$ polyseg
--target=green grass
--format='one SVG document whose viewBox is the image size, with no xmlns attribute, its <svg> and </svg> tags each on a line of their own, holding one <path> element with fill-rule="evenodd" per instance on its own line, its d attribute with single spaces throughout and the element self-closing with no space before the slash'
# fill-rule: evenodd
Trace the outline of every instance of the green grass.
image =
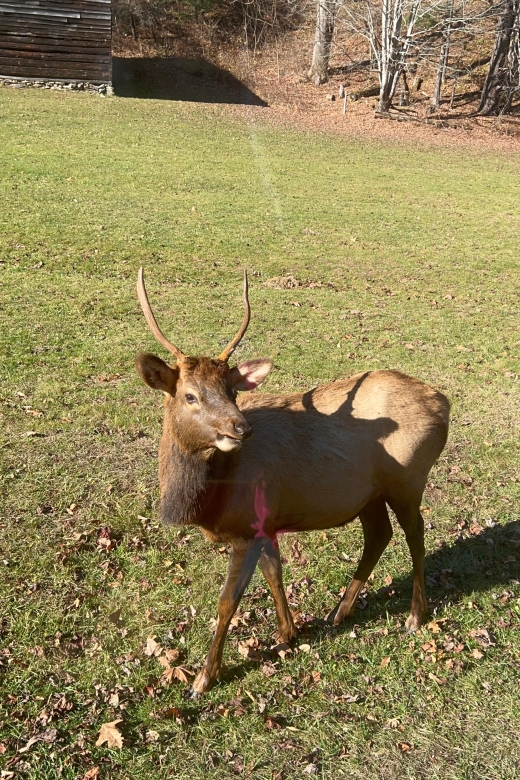
<svg viewBox="0 0 520 780">
<path fill-rule="evenodd" d="M 520 777 L 518 677 L 520 672 L 520 472 L 518 464 L 520 345 L 518 244 L 520 188 L 518 158 L 362 142 L 269 128 L 256 110 L 247 122 L 231 119 L 224 108 L 4 89 L 0 91 L 0 340 L 1 344 L 0 759 L 5 777 L 80 780 L 93 767 L 109 779 L 241 777 L 275 780 L 298 777 L 466 780 Z M 370 368 L 396 367 L 429 382 L 448 394 L 454 407 L 450 439 L 425 493 L 428 593 L 438 624 L 411 637 L 400 634 L 411 596 L 411 564 L 402 533 L 397 532 L 368 586 L 365 609 L 338 631 L 320 623 L 351 575 L 361 546 L 360 526 L 300 537 L 301 556 L 290 537 L 282 539 L 286 585 L 292 584 L 292 603 L 307 622 L 292 653 L 283 660 L 270 651 L 275 627 L 273 605 L 257 573 L 242 604 L 243 621 L 228 635 L 223 682 L 200 701 L 186 701 L 182 682 L 162 687 L 160 662 L 143 654 L 148 635 L 181 652 L 181 663 L 196 671 L 207 649 L 227 555 L 190 528 L 172 532 L 158 527 L 156 453 L 162 415 L 160 399 L 141 385 L 132 362 L 143 347 L 160 353 L 147 329 L 135 296 L 136 270 L 145 265 L 150 297 L 165 332 L 187 353 L 218 353 L 241 319 L 240 272 L 245 265 L 250 272 L 253 319 L 238 357 L 271 355 L 276 363 L 265 390 L 286 392 Z M 123 750 L 94 747 L 101 724 L 122 718 Z M 255 638 L 263 660 L 255 663 L 240 656 L 237 642 Z M 291 273 L 302 285 L 280 290 L 270 280 Z M 492 646 L 479 636 L 478 628 L 490 631 Z"/>
</svg>

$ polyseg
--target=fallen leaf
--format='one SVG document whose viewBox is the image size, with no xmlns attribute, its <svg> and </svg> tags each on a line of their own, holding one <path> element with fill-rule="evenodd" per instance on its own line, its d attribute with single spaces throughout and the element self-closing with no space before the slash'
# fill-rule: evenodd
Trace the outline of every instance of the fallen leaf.
<svg viewBox="0 0 520 780">
<path fill-rule="evenodd" d="M 429 679 L 430 679 L 439 685 L 443 685 L 446 684 L 446 678 L 440 678 L 436 676 L 431 672 L 428 675 Z"/>
<path fill-rule="evenodd" d="M 91 769 L 87 770 L 82 779 L 83 780 L 96 780 L 99 776 L 99 771 L 100 771 L 98 766 L 93 766 Z"/>
<path fill-rule="evenodd" d="M 149 657 L 157 656 L 161 655 L 163 649 L 161 645 L 155 641 L 154 637 L 148 637 L 144 651 L 145 655 Z"/>
<path fill-rule="evenodd" d="M 263 660 L 260 651 L 256 648 L 258 648 L 258 641 L 255 637 L 251 637 L 243 642 L 238 642 L 238 651 L 244 658 L 255 661 L 259 661 Z"/>
<path fill-rule="evenodd" d="M 24 747 L 20 748 L 18 752 L 20 753 L 24 753 L 29 750 L 32 745 L 36 743 L 41 741 L 49 743 L 53 743 L 57 737 L 57 729 L 50 729 L 40 733 L 30 738 Z"/>
<path fill-rule="evenodd" d="M 188 675 L 193 676 L 195 673 L 182 666 L 173 668 L 173 674 L 174 678 L 179 680 L 187 685 L 189 683 L 189 679 Z"/>
<path fill-rule="evenodd" d="M 195 673 L 182 666 L 172 667 L 169 663 L 168 659 L 160 656 L 159 662 L 165 669 L 161 677 L 162 680 L 167 683 L 172 683 L 175 679 L 187 684 L 189 683 L 188 675 L 193 676 Z"/>
<path fill-rule="evenodd" d="M 361 697 L 359 695 L 349 694 L 345 694 L 340 697 L 343 702 L 348 703 L 355 703 L 359 701 Z"/>
<path fill-rule="evenodd" d="M 387 666 L 390 662 L 391 658 L 392 657 L 388 656 L 384 658 L 383 658 L 381 662 L 381 666 Z"/>
<path fill-rule="evenodd" d="M 470 636 L 476 640 L 481 646 L 486 647 L 495 646 L 496 642 L 495 638 L 487 629 L 483 628 L 479 628 L 470 630 Z"/>
<path fill-rule="evenodd" d="M 471 655 L 477 660 L 481 660 L 484 656 L 484 655 L 481 651 L 476 648 L 472 651 Z"/>
<path fill-rule="evenodd" d="M 269 648 L 273 651 L 277 653 L 280 658 L 284 659 L 286 655 L 292 653 L 292 650 L 288 643 L 280 643 Z"/>
<path fill-rule="evenodd" d="M 95 744 L 97 748 L 106 742 L 108 748 L 114 748 L 116 747 L 121 749 L 123 745 L 123 737 L 119 730 L 116 728 L 118 724 L 122 722 L 122 719 L 118 719 L 111 722 L 102 724 L 100 729 L 98 738 Z"/>
<path fill-rule="evenodd" d="M 175 706 L 167 709 L 162 714 L 164 718 L 170 719 L 183 720 L 183 715 L 182 710 Z"/>
<path fill-rule="evenodd" d="M 308 653 L 310 653 L 311 649 L 311 646 L 308 644 L 301 644 L 303 645 L 299 645 L 298 649 L 303 652 Z"/>
<path fill-rule="evenodd" d="M 405 753 L 410 751 L 413 750 L 413 746 L 409 743 L 405 742 L 398 742 L 397 745 L 401 752 Z"/>
</svg>

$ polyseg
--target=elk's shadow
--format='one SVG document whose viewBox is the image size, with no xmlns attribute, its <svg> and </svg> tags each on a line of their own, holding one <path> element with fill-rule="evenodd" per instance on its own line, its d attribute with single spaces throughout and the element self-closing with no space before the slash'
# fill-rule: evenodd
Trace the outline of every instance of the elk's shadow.
<svg viewBox="0 0 520 780">
<path fill-rule="evenodd" d="M 448 602 L 457 602 L 464 596 L 486 592 L 505 588 L 520 577 L 520 556 L 517 551 L 520 546 L 520 520 L 516 520 L 504 525 L 496 525 L 490 528 L 485 528 L 477 535 L 472 535 L 465 529 L 454 538 L 453 544 L 444 543 L 436 550 L 425 556 L 425 572 L 427 593 L 431 606 L 441 606 Z M 412 588 L 412 579 L 411 575 L 391 584 L 406 598 Z M 384 588 L 377 593 L 378 598 L 384 595 Z M 428 529 L 425 533 L 426 543 L 428 539 Z"/>
<path fill-rule="evenodd" d="M 217 67 L 203 59 L 193 60 L 178 57 L 152 58 L 134 58 L 112 57 L 113 86 L 115 94 L 122 97 L 215 103 L 242 104 L 260 106 L 268 106 L 265 102 L 228 71 Z"/>
</svg>

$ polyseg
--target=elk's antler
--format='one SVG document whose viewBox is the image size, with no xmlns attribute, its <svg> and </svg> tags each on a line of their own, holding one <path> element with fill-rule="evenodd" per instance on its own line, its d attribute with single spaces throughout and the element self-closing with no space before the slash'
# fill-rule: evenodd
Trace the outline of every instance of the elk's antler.
<svg viewBox="0 0 520 780">
<path fill-rule="evenodd" d="M 218 359 L 223 361 L 227 361 L 234 351 L 243 337 L 247 329 L 250 319 L 250 307 L 248 297 L 248 286 L 247 273 L 244 269 L 243 301 L 244 307 L 244 316 L 240 327 L 236 334 L 219 356 Z"/>
<path fill-rule="evenodd" d="M 162 332 L 159 327 L 152 312 L 148 299 L 144 283 L 144 272 L 142 267 L 138 270 L 137 292 L 141 308 L 152 333 L 160 344 L 176 357 L 177 361 L 181 362 L 185 360 L 187 356 L 167 339 Z"/>
</svg>

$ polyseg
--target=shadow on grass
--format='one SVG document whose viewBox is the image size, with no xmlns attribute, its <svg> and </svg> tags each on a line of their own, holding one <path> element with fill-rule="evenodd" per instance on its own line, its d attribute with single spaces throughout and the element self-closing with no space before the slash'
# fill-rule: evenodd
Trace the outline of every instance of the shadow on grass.
<svg viewBox="0 0 520 780">
<path fill-rule="evenodd" d="M 512 582 L 520 580 L 520 520 L 483 529 L 480 534 L 467 537 L 460 536 L 450 545 L 445 544 L 425 557 L 426 594 L 428 599 L 430 610 L 459 602 L 463 597 L 498 590 L 498 597 Z M 361 625 L 383 612 L 392 615 L 402 614 L 403 622 L 407 618 L 413 586 L 412 566 L 410 561 L 410 574 L 403 578 L 394 580 L 391 585 L 367 593 L 366 609 L 356 609 L 355 621 Z M 306 631 L 323 631 L 329 625 L 324 621 L 316 621 L 316 626 L 313 622 Z M 347 622 L 331 629 L 335 631 L 351 630 L 352 620 Z"/>
<path fill-rule="evenodd" d="M 178 57 L 160 58 L 132 58 L 112 57 L 113 85 L 115 94 L 122 97 L 215 103 L 240 104 L 264 106 L 268 104 L 230 73 L 211 64 L 204 60 L 190 60 Z"/>
<path fill-rule="evenodd" d="M 515 552 L 520 545 L 520 520 L 483 529 L 479 535 L 465 536 L 459 535 L 451 545 L 444 544 L 425 558 L 426 587 L 431 603 L 436 604 L 449 600 L 453 603 L 468 595 L 482 593 L 505 587 L 513 580 L 520 578 L 520 554 Z M 401 582 L 396 583 L 396 588 L 403 587 L 412 590 L 412 575 Z"/>
<path fill-rule="evenodd" d="M 430 610 L 458 602 L 465 596 L 497 590 L 498 597 L 513 581 L 517 582 L 520 577 L 520 519 L 504 525 L 485 529 L 478 535 L 457 538 L 453 545 L 444 545 L 424 558 Z M 354 618 L 346 620 L 338 626 L 333 626 L 324 619 L 314 618 L 300 627 L 293 643 L 320 641 L 328 635 L 352 631 L 353 621 L 362 626 L 385 614 L 402 616 L 403 625 L 408 614 L 413 585 L 413 579 L 410 560 L 410 575 L 394 581 L 392 585 L 368 593 L 365 609 L 357 609 Z M 220 679 L 220 685 L 243 679 L 250 673 L 252 666 L 277 661 L 276 651 L 269 650 L 269 641 L 258 651 L 261 658 L 257 661 L 248 660 L 226 666 Z M 196 703 L 191 703 L 191 715 L 196 718 L 201 712 Z M 272 623 L 272 645 L 276 644 L 275 636 L 276 626 Z M 350 572 L 345 572 L 345 583 L 347 583 Z M 331 610 L 334 604 L 327 605 Z M 519 560 L 511 560 L 512 556 Z"/>
</svg>

